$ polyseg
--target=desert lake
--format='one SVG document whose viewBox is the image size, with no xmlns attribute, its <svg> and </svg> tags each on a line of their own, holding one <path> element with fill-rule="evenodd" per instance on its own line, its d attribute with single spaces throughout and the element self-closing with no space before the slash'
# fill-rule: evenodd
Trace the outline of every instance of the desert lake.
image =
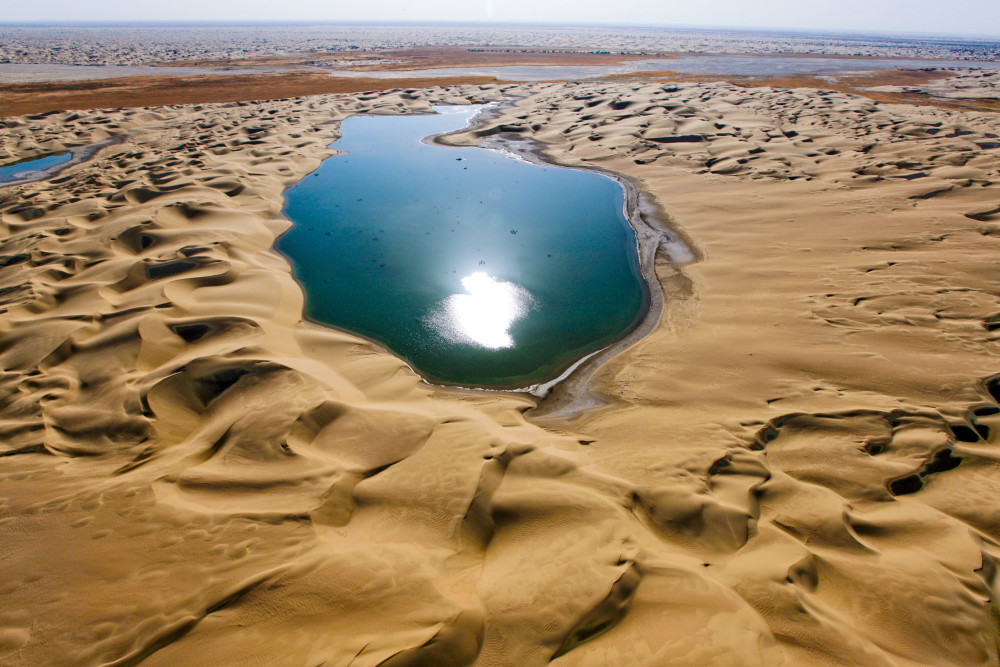
<svg viewBox="0 0 1000 667">
<path fill-rule="evenodd" d="M 624 188 L 617 180 L 595 172 L 533 163 L 496 149 L 441 146 L 425 138 L 465 127 L 479 107 L 438 107 L 435 114 L 392 116 L 357 115 L 343 121 L 335 155 L 286 192 L 285 214 L 293 223 L 275 247 L 288 258 L 306 296 L 306 316 L 317 322 L 360 334 L 389 348 L 429 381 L 466 386 L 516 388 L 551 379 L 576 360 L 626 334 L 642 317 L 648 298 L 638 264 L 635 234 L 626 217 Z"/>
</svg>

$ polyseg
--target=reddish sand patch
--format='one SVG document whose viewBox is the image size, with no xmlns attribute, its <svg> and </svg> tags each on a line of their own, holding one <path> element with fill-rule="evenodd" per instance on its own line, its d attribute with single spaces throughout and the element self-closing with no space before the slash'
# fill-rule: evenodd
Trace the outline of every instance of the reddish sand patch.
<svg viewBox="0 0 1000 667">
<path fill-rule="evenodd" d="M 54 82 L 15 84 L 0 84 L 0 116 L 12 116 L 60 110 L 152 106 L 175 104 L 216 103 L 265 99 L 277 99 L 331 93 L 351 93 L 367 91 L 418 88 L 446 85 L 494 83 L 494 79 L 488 77 L 379 79 L 375 78 L 337 78 L 317 73 L 287 73 L 283 74 L 134 77 L 76 82 Z"/>
</svg>

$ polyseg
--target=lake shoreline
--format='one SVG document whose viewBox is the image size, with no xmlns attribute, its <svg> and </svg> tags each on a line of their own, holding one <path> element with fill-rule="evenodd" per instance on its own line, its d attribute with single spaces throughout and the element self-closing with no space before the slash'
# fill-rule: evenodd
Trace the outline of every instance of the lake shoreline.
<svg viewBox="0 0 1000 667">
<path fill-rule="evenodd" d="M 682 235 L 650 193 L 644 192 L 626 176 L 600 167 L 567 164 L 546 153 L 543 143 L 521 137 L 517 133 L 505 132 L 477 138 L 474 142 L 454 138 L 476 134 L 476 128 L 516 104 L 518 97 L 511 97 L 502 102 L 490 105 L 471 118 L 468 126 L 460 130 L 428 137 L 424 140 L 447 146 L 477 146 L 489 150 L 497 150 L 534 164 L 599 173 L 616 181 L 624 189 L 624 214 L 635 234 L 638 265 L 643 284 L 644 302 L 641 311 L 629 328 L 615 339 L 564 367 L 551 379 L 520 388 L 491 388 L 433 384 L 452 388 L 486 391 L 500 391 L 530 395 L 538 404 L 531 412 L 532 418 L 565 417 L 602 404 L 604 400 L 589 393 L 588 383 L 599 367 L 612 357 L 634 344 L 656 329 L 665 306 L 662 284 L 655 274 L 656 255 L 663 250 L 673 265 L 679 266 L 698 261 L 698 254 L 692 243 Z"/>
<path fill-rule="evenodd" d="M 480 385 L 442 382 L 427 376 L 406 358 L 382 342 L 359 331 L 322 321 L 303 313 L 303 320 L 317 326 L 330 328 L 362 338 L 401 361 L 425 384 L 431 387 L 453 390 L 481 392 L 497 392 L 528 395 L 539 404 L 532 413 L 540 416 L 553 411 L 582 410 L 582 405 L 598 404 L 586 392 L 588 380 L 601 364 L 655 329 L 663 309 L 662 287 L 655 276 L 654 261 L 661 248 L 670 247 L 671 260 L 681 264 L 695 259 L 690 246 L 670 227 L 666 217 L 650 197 L 621 175 L 603 169 L 564 165 L 547 158 L 541 145 L 521 140 L 515 134 L 491 137 L 470 147 L 502 152 L 512 158 L 538 165 L 600 174 L 616 181 L 623 189 L 623 214 L 636 237 L 635 258 L 642 290 L 642 304 L 635 318 L 623 332 L 610 341 L 559 367 L 544 380 L 527 385 Z M 421 138 L 421 143 L 455 148 L 443 138 L 474 131 L 479 124 L 486 121 L 508 102 L 513 102 L 516 98 L 486 105 L 472 116 L 463 128 Z M 336 144 L 342 137 L 337 127 L 338 138 L 326 147 L 333 152 L 328 159 L 347 153 L 336 148 Z M 291 259 L 280 249 L 277 237 L 272 250 L 291 264 Z M 283 205 L 281 214 L 291 225 L 281 236 L 287 234 L 295 223 L 287 214 Z M 417 113 L 408 115 L 432 115 Z"/>
</svg>

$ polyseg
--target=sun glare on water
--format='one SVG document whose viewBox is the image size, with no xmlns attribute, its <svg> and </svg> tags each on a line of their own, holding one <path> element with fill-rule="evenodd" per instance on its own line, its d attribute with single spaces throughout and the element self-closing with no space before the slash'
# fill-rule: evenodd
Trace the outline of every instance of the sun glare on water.
<svg viewBox="0 0 1000 667">
<path fill-rule="evenodd" d="M 451 294 L 431 313 L 429 320 L 434 329 L 450 342 L 474 345 L 489 349 L 499 349 L 512 347 L 514 343 L 509 331 L 512 325 L 530 309 L 532 301 L 530 293 L 522 287 L 513 283 L 501 281 L 482 272 L 476 272 L 461 279 L 466 294 Z"/>
</svg>

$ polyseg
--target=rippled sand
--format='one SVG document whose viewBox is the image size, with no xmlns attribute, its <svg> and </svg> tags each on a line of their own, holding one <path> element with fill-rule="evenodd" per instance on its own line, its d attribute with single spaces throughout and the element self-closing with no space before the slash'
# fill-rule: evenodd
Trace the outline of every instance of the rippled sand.
<svg viewBox="0 0 1000 667">
<path fill-rule="evenodd" d="M 526 665 L 983 664 L 996 662 L 1000 463 L 997 452 L 1000 298 L 995 279 L 1000 236 L 1000 164 L 995 115 L 873 103 L 844 93 L 699 84 L 586 83 L 443 88 L 246 103 L 58 113 L 1 120 L 0 155 L 26 156 L 126 137 L 51 181 L 0 189 L 0 367 L 0 601 L 0 664 Z M 288 223 L 279 217 L 282 190 L 316 167 L 348 113 L 425 111 L 431 104 L 497 99 L 516 94 L 517 103 L 455 143 L 508 133 L 540 142 L 551 160 L 621 173 L 652 197 L 698 257 L 678 264 L 661 252 L 656 267 L 666 306 L 653 333 L 597 368 L 586 368 L 556 393 L 560 410 L 526 396 L 439 390 L 423 384 L 397 359 L 363 340 L 302 322 L 302 292 L 271 245 Z"/>
</svg>

